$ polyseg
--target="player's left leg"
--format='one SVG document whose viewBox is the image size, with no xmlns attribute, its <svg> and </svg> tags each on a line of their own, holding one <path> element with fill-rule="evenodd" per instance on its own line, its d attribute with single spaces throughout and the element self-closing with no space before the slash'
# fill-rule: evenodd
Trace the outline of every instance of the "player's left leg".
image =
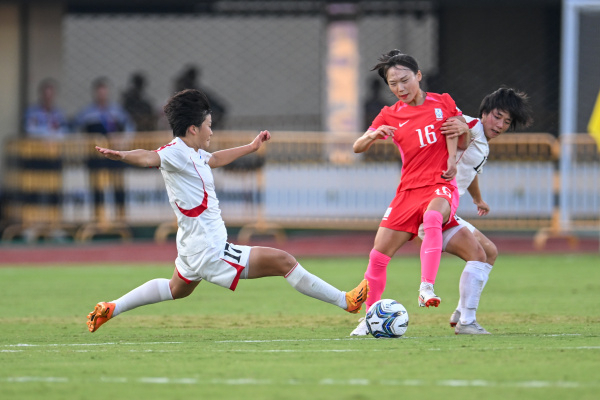
<svg viewBox="0 0 600 400">
<path fill-rule="evenodd" d="M 423 216 L 423 228 L 425 233 L 421 247 L 420 253 L 421 265 L 421 285 L 419 291 L 419 304 L 421 307 L 438 306 L 442 300 L 433 292 L 433 286 L 435 282 L 440 264 L 443 240 L 442 231 L 443 224 L 448 220 L 451 210 L 449 202 L 445 198 L 438 197 L 431 200 Z"/>
<path fill-rule="evenodd" d="M 493 266 L 495 262 L 498 255 L 498 251 L 496 245 L 488 238 L 485 235 L 475 228 L 474 228 L 472 232 L 475 237 L 483 248 L 485 252 L 486 256 L 486 262 Z"/>
<path fill-rule="evenodd" d="M 460 299 L 456 310 L 452 315 L 450 319 L 450 325 L 455 327 L 455 332 L 458 334 L 467 333 L 471 334 L 478 333 L 488 333 L 484 329 L 476 325 L 476 313 L 483 288 L 487 279 L 491 266 L 486 263 L 486 254 L 483 248 L 479 242 L 471 232 L 472 225 L 468 224 L 453 235 L 445 246 L 445 251 L 458 256 L 467 262 L 461 276 L 459 286 Z M 466 221 L 462 220 L 460 223 L 464 225 Z"/>
<path fill-rule="evenodd" d="M 362 303 L 366 300 L 368 292 L 368 285 L 365 279 L 354 289 L 346 293 L 336 288 L 315 275 L 311 274 L 300 265 L 293 256 L 282 250 L 264 247 L 252 247 L 250 254 L 248 265 L 247 278 L 250 279 L 272 276 L 283 276 L 291 286 L 301 293 L 314 298 L 337 306 L 351 313 L 357 313 L 361 310 Z"/>
</svg>

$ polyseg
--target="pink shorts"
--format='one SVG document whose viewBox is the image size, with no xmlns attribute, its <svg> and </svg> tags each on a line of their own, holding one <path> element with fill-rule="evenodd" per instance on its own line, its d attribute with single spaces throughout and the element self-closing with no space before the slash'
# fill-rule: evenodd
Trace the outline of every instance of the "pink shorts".
<svg viewBox="0 0 600 400">
<path fill-rule="evenodd" d="M 439 183 L 434 185 L 398 192 L 386 212 L 380 224 L 383 227 L 398 231 L 408 232 L 413 234 L 413 238 L 418 234 L 418 230 L 423 221 L 423 216 L 430 202 L 435 198 L 445 198 L 449 203 L 451 208 L 450 217 L 442 229 L 445 230 L 458 225 L 454 217 L 454 215 L 459 204 L 459 196 L 458 189 L 452 185 Z"/>
</svg>

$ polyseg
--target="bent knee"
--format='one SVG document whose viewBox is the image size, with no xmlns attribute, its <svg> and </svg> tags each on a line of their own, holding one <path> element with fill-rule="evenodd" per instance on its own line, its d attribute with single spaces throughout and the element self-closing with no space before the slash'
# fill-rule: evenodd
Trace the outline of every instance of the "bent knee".
<svg viewBox="0 0 600 400">
<path fill-rule="evenodd" d="M 485 247 L 486 262 L 493 265 L 498 255 L 498 251 L 496 246 L 494 243 L 490 242 Z"/>
<path fill-rule="evenodd" d="M 280 267 L 281 275 L 284 276 L 288 274 L 297 264 L 298 263 L 294 256 L 282 250 L 277 263 Z"/>
<path fill-rule="evenodd" d="M 483 262 L 487 262 L 487 257 L 486 253 L 483 248 L 479 247 L 475 257 L 477 262 L 478 261 Z"/>
</svg>

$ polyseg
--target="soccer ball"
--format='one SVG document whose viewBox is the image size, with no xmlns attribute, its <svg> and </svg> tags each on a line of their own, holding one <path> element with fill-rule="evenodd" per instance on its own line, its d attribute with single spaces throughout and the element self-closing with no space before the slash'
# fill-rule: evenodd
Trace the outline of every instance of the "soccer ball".
<svg viewBox="0 0 600 400">
<path fill-rule="evenodd" d="M 373 304 L 369 309 L 366 315 L 366 323 L 369 333 L 376 338 L 398 338 L 404 335 L 407 329 L 409 322 L 409 317 L 407 311 L 403 305 L 392 299 L 382 299 Z"/>
</svg>

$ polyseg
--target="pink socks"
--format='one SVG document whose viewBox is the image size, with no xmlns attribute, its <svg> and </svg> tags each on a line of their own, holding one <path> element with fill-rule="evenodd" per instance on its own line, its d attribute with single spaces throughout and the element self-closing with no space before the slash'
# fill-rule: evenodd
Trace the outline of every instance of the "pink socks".
<svg viewBox="0 0 600 400">
<path fill-rule="evenodd" d="M 368 297 L 365 303 L 367 312 L 371 305 L 380 300 L 385 288 L 387 276 L 387 266 L 391 258 L 384 254 L 374 249 L 372 249 L 369 256 L 369 263 L 366 271 L 364 277 L 369 283 L 369 292 Z"/>
<path fill-rule="evenodd" d="M 424 214 L 423 226 L 425 233 L 420 252 L 421 266 L 421 282 L 425 282 L 434 284 L 438 272 L 441 256 L 443 239 L 442 234 L 443 215 L 439 212 L 434 210 L 428 210 Z"/>
</svg>

